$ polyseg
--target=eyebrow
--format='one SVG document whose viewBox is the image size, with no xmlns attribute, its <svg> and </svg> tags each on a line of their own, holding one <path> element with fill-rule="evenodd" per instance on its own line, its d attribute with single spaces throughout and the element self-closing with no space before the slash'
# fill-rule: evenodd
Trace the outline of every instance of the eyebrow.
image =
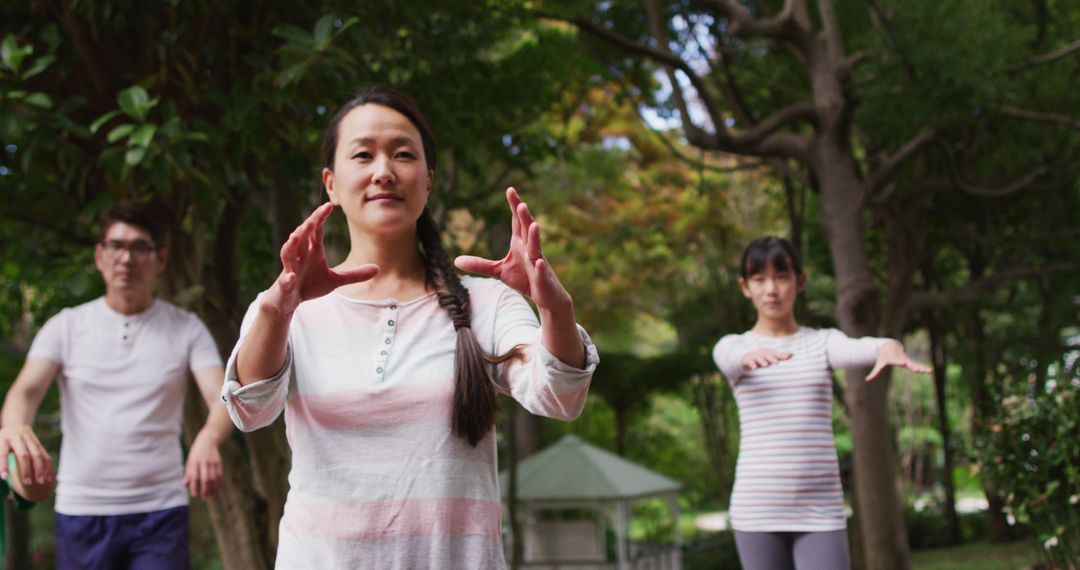
<svg viewBox="0 0 1080 570">
<path fill-rule="evenodd" d="M 398 135 L 400 136 L 395 136 L 389 139 L 390 145 L 413 145 L 417 144 L 415 139 L 413 137 L 406 135 Z M 358 137 L 349 142 L 351 144 L 370 145 L 378 142 L 377 138 L 369 137 Z"/>
</svg>

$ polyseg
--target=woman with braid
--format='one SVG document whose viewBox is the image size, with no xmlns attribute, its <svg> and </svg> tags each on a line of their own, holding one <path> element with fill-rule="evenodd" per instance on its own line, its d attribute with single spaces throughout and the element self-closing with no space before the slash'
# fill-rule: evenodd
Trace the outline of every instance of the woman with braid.
<svg viewBox="0 0 1080 570">
<path fill-rule="evenodd" d="M 279 532 L 277 568 L 504 568 L 494 426 L 498 393 L 508 394 L 533 413 L 569 421 L 581 413 L 598 355 L 586 332 L 575 323 L 573 303 L 541 252 L 539 226 L 513 188 L 507 191 L 513 231 L 508 254 L 498 262 L 465 255 L 455 261 L 460 270 L 495 278 L 459 278 L 444 251 L 435 222 L 425 207 L 432 187 L 436 154 L 434 139 L 422 114 L 409 98 L 392 90 L 376 89 L 363 92 L 337 110 L 324 136 L 322 181 L 330 199 L 295 230 L 281 249 L 282 273 L 248 310 L 237 346 L 229 360 L 223 398 L 236 425 L 246 431 L 269 425 L 284 410 L 292 461 L 289 492 Z M 337 205 L 347 218 L 351 248 L 344 262 L 331 269 L 324 258 L 323 224 Z M 532 298 L 539 312 L 539 321 L 522 295 Z"/>
</svg>

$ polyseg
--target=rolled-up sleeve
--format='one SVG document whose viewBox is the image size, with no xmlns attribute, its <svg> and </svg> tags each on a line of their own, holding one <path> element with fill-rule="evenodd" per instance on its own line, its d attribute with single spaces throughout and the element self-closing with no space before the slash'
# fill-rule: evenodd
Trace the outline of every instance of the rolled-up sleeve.
<svg viewBox="0 0 1080 570">
<path fill-rule="evenodd" d="M 285 364 L 275 375 L 244 385 L 239 384 L 237 369 L 237 357 L 245 337 L 255 319 L 262 296 L 261 295 L 250 305 L 242 325 L 240 337 L 227 362 L 221 397 L 233 422 L 240 430 L 248 432 L 270 425 L 281 413 L 285 406 L 293 368 L 293 359 L 291 341 L 286 345 Z"/>
<path fill-rule="evenodd" d="M 508 289 L 499 298 L 494 332 L 496 354 L 502 354 L 518 345 L 522 347 L 524 357 L 506 363 L 500 367 L 499 384 L 530 413 L 566 421 L 576 419 L 583 411 L 591 380 L 599 360 L 597 348 L 584 328 L 577 324 L 577 331 L 585 350 L 585 366 L 581 368 L 565 363 L 549 352 L 542 342 L 539 321 L 529 305 L 520 294 Z"/>
</svg>

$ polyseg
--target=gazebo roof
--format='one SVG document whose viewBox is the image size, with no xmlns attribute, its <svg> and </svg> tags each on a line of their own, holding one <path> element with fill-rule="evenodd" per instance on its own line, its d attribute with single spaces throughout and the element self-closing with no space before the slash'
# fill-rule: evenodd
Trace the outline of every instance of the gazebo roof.
<svg viewBox="0 0 1080 570">
<path fill-rule="evenodd" d="M 642 467 L 570 434 L 564 437 L 554 444 L 520 462 L 518 466 L 518 498 L 522 501 L 593 501 L 638 498 L 673 493 L 682 488 L 682 483 Z M 504 470 L 499 476 L 504 500 L 509 492 L 509 472 Z"/>
</svg>

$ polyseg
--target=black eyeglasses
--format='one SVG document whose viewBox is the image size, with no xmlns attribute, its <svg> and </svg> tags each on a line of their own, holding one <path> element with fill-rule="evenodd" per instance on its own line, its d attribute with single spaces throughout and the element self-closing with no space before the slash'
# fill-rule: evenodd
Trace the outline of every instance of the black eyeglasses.
<svg viewBox="0 0 1080 570">
<path fill-rule="evenodd" d="M 144 260 L 148 258 L 158 250 L 157 246 L 149 241 L 141 240 L 136 240 L 128 242 L 117 240 L 108 240 L 101 243 L 104 253 L 107 257 L 114 258 L 119 257 L 125 250 L 129 253 L 133 259 Z"/>
</svg>

